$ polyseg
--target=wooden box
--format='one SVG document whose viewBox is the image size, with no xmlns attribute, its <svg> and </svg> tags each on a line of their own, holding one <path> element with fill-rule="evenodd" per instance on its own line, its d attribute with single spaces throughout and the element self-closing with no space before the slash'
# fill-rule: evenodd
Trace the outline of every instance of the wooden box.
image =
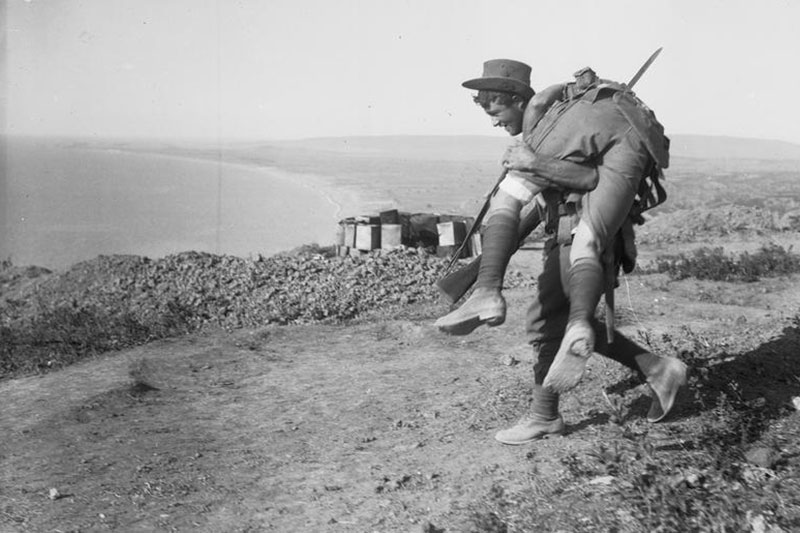
<svg viewBox="0 0 800 533">
<path fill-rule="evenodd" d="M 356 225 L 353 223 L 347 223 L 344 227 L 344 237 L 342 245 L 350 248 L 355 247 L 356 239 Z"/>
<path fill-rule="evenodd" d="M 437 224 L 437 229 L 439 237 L 439 246 L 457 246 L 462 243 L 466 235 L 466 223 L 459 221 L 450 221 L 448 222 L 441 222 Z"/>
<path fill-rule="evenodd" d="M 356 240 L 355 247 L 360 250 L 368 251 L 381 247 L 381 229 L 380 225 L 370 224 L 360 224 L 356 226 Z"/>
<path fill-rule="evenodd" d="M 380 243 L 380 247 L 385 250 L 389 250 L 398 247 L 402 244 L 402 224 L 381 224 Z"/>
</svg>

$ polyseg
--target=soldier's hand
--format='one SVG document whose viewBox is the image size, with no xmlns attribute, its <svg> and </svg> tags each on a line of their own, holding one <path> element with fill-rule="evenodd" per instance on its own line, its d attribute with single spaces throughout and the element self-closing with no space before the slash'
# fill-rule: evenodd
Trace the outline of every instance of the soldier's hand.
<svg viewBox="0 0 800 533">
<path fill-rule="evenodd" d="M 533 172 L 536 155 L 524 142 L 518 142 L 508 147 L 502 159 L 502 164 L 506 169 Z"/>
</svg>

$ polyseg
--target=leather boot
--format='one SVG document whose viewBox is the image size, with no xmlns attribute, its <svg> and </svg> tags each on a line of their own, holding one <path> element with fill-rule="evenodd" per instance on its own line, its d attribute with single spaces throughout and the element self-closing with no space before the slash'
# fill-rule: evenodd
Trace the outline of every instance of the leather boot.
<svg viewBox="0 0 800 533">
<path fill-rule="evenodd" d="M 579 383 L 589 359 L 594 352 L 595 334 L 591 324 L 582 320 L 570 323 L 567 327 L 566 332 L 553 362 L 544 380 L 543 385 L 554 392 L 562 393 L 573 388 Z"/>
<path fill-rule="evenodd" d="M 455 335 L 464 335 L 468 334 L 481 325 L 497 326 L 504 323 L 506 315 L 506 302 L 499 289 L 483 288 L 477 288 L 462 306 L 436 321 L 435 326 L 447 333 Z"/>
<path fill-rule="evenodd" d="M 653 354 L 644 354 L 637 357 L 637 362 L 643 359 L 647 359 L 646 363 L 642 366 L 652 393 L 653 399 L 647 417 L 648 421 L 655 422 L 663 420 L 672 408 L 679 388 L 687 384 L 687 365 L 674 357 L 660 357 Z"/>
<path fill-rule="evenodd" d="M 551 420 L 547 420 L 540 416 L 532 415 L 523 418 L 517 424 L 510 428 L 499 431 L 495 436 L 496 440 L 504 444 L 513 445 L 520 445 L 528 443 L 554 435 L 562 435 L 565 429 L 565 425 L 561 416 Z"/>
</svg>

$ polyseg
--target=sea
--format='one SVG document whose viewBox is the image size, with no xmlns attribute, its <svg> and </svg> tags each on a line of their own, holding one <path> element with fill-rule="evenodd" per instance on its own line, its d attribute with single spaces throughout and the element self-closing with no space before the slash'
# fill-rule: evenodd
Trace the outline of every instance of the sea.
<svg viewBox="0 0 800 533">
<path fill-rule="evenodd" d="M 59 270 L 100 255 L 133 254 L 154 258 L 189 250 L 247 257 L 266 256 L 307 244 L 333 244 L 339 209 L 327 191 L 287 178 L 287 172 L 276 173 L 266 168 L 168 155 L 134 152 L 46 138 L 6 138 L 0 180 L 0 259 L 19 266 L 34 265 Z"/>
</svg>

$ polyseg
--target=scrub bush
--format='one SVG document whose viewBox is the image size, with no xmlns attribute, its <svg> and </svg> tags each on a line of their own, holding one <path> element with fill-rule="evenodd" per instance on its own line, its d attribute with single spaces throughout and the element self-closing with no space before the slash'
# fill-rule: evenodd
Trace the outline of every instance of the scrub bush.
<svg viewBox="0 0 800 533">
<path fill-rule="evenodd" d="M 791 248 L 787 249 L 775 244 L 767 244 L 755 253 L 744 252 L 735 257 L 725 253 L 721 247 L 714 248 L 704 247 L 694 250 L 691 254 L 665 255 L 656 259 L 654 266 L 643 269 L 644 273 L 667 273 L 672 280 L 691 278 L 705 280 L 735 282 L 752 282 L 764 277 L 772 277 L 800 272 L 800 256 L 791 252 Z"/>
</svg>

